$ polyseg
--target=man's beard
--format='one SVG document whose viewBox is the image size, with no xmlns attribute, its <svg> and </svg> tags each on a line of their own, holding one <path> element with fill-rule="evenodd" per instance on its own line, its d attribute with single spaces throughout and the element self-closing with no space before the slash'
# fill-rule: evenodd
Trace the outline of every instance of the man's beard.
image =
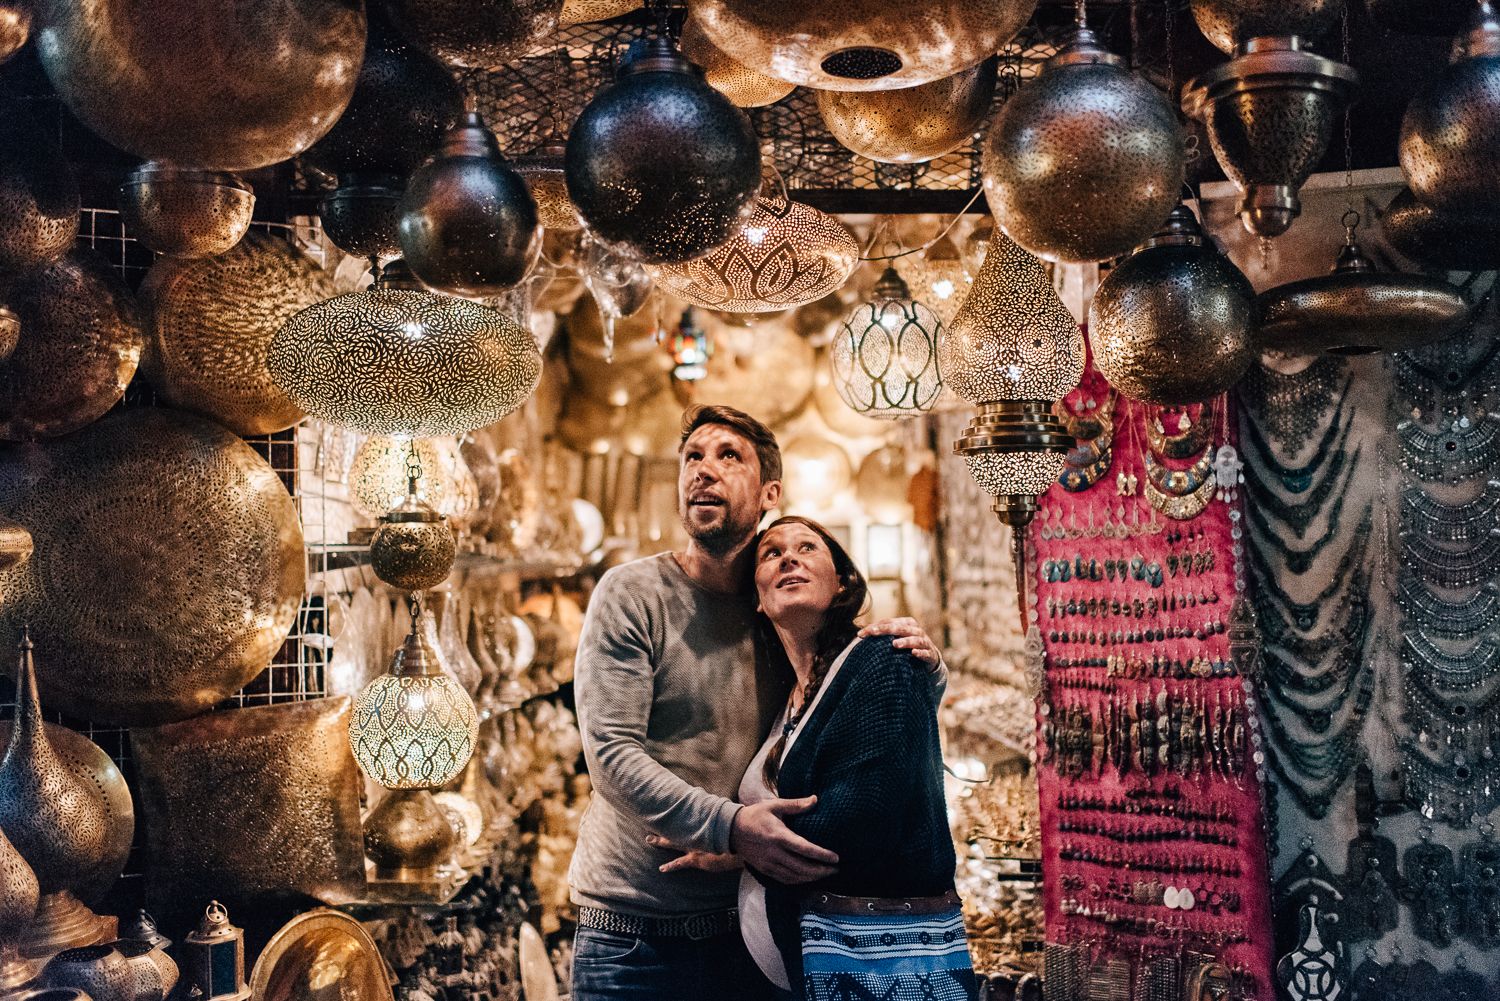
<svg viewBox="0 0 1500 1001">
<path fill-rule="evenodd" d="M 686 513 L 681 517 L 681 522 L 691 538 L 710 554 L 719 557 L 727 555 L 743 544 L 753 535 L 757 521 L 745 523 L 736 522 L 731 512 L 725 507 L 723 517 L 710 525 L 696 525 Z"/>
</svg>

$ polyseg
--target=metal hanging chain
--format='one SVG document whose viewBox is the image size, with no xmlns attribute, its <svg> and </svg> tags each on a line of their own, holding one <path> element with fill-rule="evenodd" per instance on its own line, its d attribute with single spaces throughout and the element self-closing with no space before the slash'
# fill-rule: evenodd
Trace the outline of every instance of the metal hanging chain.
<svg viewBox="0 0 1500 1001">
<path fill-rule="evenodd" d="M 958 222 L 978 200 L 983 193 L 983 187 L 977 189 L 969 200 L 937 234 L 927 241 L 911 249 L 904 249 L 897 253 L 879 256 L 862 255 L 858 260 L 864 262 L 890 261 L 926 251 L 949 233 Z M 875 249 L 873 241 L 867 246 L 866 251 Z"/>
<path fill-rule="evenodd" d="M 416 438 L 408 440 L 408 449 L 406 463 L 406 470 L 408 482 L 408 494 L 415 497 L 417 491 L 417 485 L 423 474 L 423 468 L 417 451 Z"/>
<path fill-rule="evenodd" d="M 1350 103 L 1346 101 L 1343 116 L 1343 133 L 1345 168 L 1345 181 L 1346 207 L 1349 212 L 1355 212 L 1357 225 L 1358 214 L 1355 210 L 1353 190 L 1352 161 L 1352 117 Z M 1341 60 L 1344 65 L 1349 65 L 1350 55 L 1350 16 L 1347 2 L 1341 12 Z"/>
<path fill-rule="evenodd" d="M 1087 19 L 1086 0 L 1075 0 L 1075 20 L 1076 26 L 1080 29 L 1085 29 L 1087 26 Z"/>
</svg>

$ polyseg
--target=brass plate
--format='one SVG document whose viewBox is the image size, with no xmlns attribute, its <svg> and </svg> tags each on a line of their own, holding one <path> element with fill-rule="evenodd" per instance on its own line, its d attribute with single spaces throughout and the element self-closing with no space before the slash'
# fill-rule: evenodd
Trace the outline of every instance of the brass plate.
<svg viewBox="0 0 1500 1001">
<path fill-rule="evenodd" d="M 364 855 L 358 803 L 359 773 L 346 739 L 351 700 L 340 697 L 211 713 L 186 721 L 130 731 L 148 847 L 147 908 L 166 925 L 211 897 L 237 911 L 305 904 L 309 897 L 336 904 L 359 897 L 364 891 Z"/>
<path fill-rule="evenodd" d="M 135 826 L 134 803 L 125 780 L 119 768 L 102 748 L 84 735 L 58 724 L 44 723 L 44 732 L 51 747 L 75 775 L 99 789 L 104 801 L 107 818 L 105 847 L 98 861 L 77 887 L 76 895 L 86 903 L 95 904 L 103 899 L 125 868 L 133 841 Z M 14 723 L 10 720 L 0 721 L 0 758 L 9 745 Z"/>
<path fill-rule="evenodd" d="M 393 1001 L 392 989 L 383 960 L 373 939 L 359 921 L 341 912 L 327 909 L 318 909 L 295 917 L 275 934 L 254 964 L 250 985 L 252 1001 L 299 1001 L 314 997 L 351 1001 Z"/>
<path fill-rule="evenodd" d="M 266 366 L 270 342 L 282 325 L 299 311 L 338 293 L 329 277 L 282 239 L 252 231 L 225 254 L 196 261 L 161 257 L 147 275 L 141 294 L 149 307 L 147 375 L 170 403 L 218 421 L 242 436 L 264 435 L 294 426 L 305 414 L 273 381 Z"/>
<path fill-rule="evenodd" d="M 217 425 L 174 411 L 156 408 L 120 411 L 63 440 L 0 449 L 0 514 L 27 526 L 35 539 L 32 558 L 0 573 L 0 636 L 14 636 L 23 622 L 30 622 L 42 703 L 50 709 L 108 724 L 145 725 L 180 719 L 204 712 L 265 670 L 291 628 L 305 588 L 303 537 L 293 500 L 273 469 L 245 443 Z"/>
</svg>

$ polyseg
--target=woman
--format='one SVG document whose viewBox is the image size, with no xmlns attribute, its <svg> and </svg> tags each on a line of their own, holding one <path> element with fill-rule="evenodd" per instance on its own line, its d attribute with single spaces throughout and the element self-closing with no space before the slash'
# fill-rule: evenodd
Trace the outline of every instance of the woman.
<svg viewBox="0 0 1500 1001">
<path fill-rule="evenodd" d="M 786 517 L 775 522 L 757 539 L 754 578 L 770 650 L 795 671 L 796 681 L 786 708 L 740 784 L 740 802 L 817 796 L 815 808 L 785 820 L 796 833 L 840 856 L 836 873 L 818 882 L 793 888 L 747 871 L 740 886 L 740 925 L 750 950 L 765 975 L 792 997 L 808 1001 L 857 996 L 971 999 L 977 993 L 953 880 L 955 857 L 945 812 L 934 686 L 927 672 L 886 637 L 857 638 L 855 620 L 867 597 L 866 583 L 845 551 L 821 526 L 804 518 Z M 722 866 L 722 857 L 690 855 L 668 865 Z M 913 987 L 889 992 L 898 980 Z"/>
</svg>

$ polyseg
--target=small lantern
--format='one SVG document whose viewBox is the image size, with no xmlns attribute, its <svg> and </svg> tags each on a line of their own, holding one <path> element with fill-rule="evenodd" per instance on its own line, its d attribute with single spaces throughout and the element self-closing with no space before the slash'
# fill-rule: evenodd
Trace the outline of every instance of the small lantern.
<svg viewBox="0 0 1500 1001">
<path fill-rule="evenodd" d="M 681 382 L 695 382 L 704 379 L 708 372 L 707 366 L 713 355 L 714 345 L 713 341 L 701 324 L 697 323 L 691 308 L 684 310 L 680 321 L 669 343 L 670 355 L 673 363 L 672 376 Z"/>
<path fill-rule="evenodd" d="M 206 1001 L 225 999 L 229 1001 L 249 1001 L 251 991 L 245 979 L 244 931 L 230 923 L 227 909 L 215 899 L 208 905 L 199 928 L 185 937 L 181 949 L 185 986 L 189 995 L 195 988 Z"/>
<path fill-rule="evenodd" d="M 937 358 L 943 327 L 941 319 L 927 305 L 913 300 L 907 284 L 893 267 L 887 267 L 875 287 L 872 299 L 855 307 L 844 319 L 829 348 L 835 384 L 841 398 L 853 411 L 872 418 L 895 419 L 916 416 L 931 410 L 943 386 Z"/>
</svg>

